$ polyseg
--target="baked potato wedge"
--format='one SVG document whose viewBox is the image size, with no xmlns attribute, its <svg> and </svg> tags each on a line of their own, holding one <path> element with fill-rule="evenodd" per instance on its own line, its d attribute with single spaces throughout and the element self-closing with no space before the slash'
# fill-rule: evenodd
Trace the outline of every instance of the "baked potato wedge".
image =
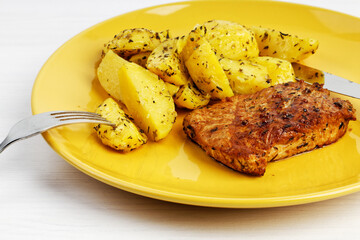
<svg viewBox="0 0 360 240">
<path fill-rule="evenodd" d="M 231 59 L 236 60 L 245 59 L 258 56 L 259 55 L 259 51 L 257 43 L 254 34 L 242 25 L 237 23 L 228 21 L 220 20 L 213 20 L 205 23 L 199 26 L 195 27 L 194 31 L 203 36 L 210 44 L 212 48 L 218 57 Z"/>
<path fill-rule="evenodd" d="M 271 86 L 282 83 L 290 82 L 294 82 L 295 80 L 295 76 L 293 68 L 290 62 L 286 60 L 276 58 L 272 57 L 257 57 L 250 60 L 256 64 L 266 67 L 269 75 L 267 80 L 265 80 L 271 84 Z"/>
<path fill-rule="evenodd" d="M 97 69 L 97 73 L 98 79 L 101 85 L 106 91 L 108 93 L 117 100 L 122 101 L 121 95 L 120 92 L 120 84 L 118 76 L 118 72 L 120 68 L 124 65 L 128 63 L 129 62 L 119 56 L 111 50 L 105 54 L 105 55 L 101 61 Z"/>
<path fill-rule="evenodd" d="M 154 141 L 158 141 L 166 137 L 171 130 L 176 118 L 176 114 L 174 102 L 163 80 L 161 80 L 158 76 L 144 68 L 134 63 L 129 63 L 120 68 L 119 72 L 120 92 L 122 97 L 122 101 L 125 105 L 133 118 L 135 123 L 143 130 L 150 140 Z"/>
<path fill-rule="evenodd" d="M 193 82 L 189 81 L 188 83 L 180 87 L 179 91 L 174 95 L 174 101 L 176 106 L 181 108 L 194 109 L 204 106 L 208 104 L 210 100 L 210 95 L 205 95 L 200 92 L 193 83 Z"/>
<path fill-rule="evenodd" d="M 292 66 L 294 70 L 295 76 L 296 79 L 299 80 L 304 80 L 304 81 L 312 84 L 316 82 L 320 84 L 324 84 L 325 79 L 324 78 L 324 74 L 322 71 L 303 65 L 299 63 L 292 63 Z"/>
<path fill-rule="evenodd" d="M 118 55 L 128 60 L 131 56 L 139 53 L 144 52 L 152 51 L 163 41 L 170 38 L 170 34 L 169 30 L 158 32 L 143 28 L 135 28 L 131 29 L 127 29 L 114 36 L 114 38 L 106 44 L 104 45 L 103 52 L 103 56 L 110 50 L 114 51 Z"/>
<path fill-rule="evenodd" d="M 223 58 L 219 60 L 219 61 L 227 76 L 234 94 L 249 94 L 254 93 L 264 88 L 270 87 L 272 85 L 267 80 L 269 77 L 267 68 L 261 65 L 255 63 L 249 60 L 241 60 L 239 61 Z"/>
<path fill-rule="evenodd" d="M 96 109 L 96 113 L 100 114 L 103 117 L 112 122 L 116 124 L 115 128 L 111 126 L 100 124 L 94 127 L 98 136 L 105 145 L 109 146 L 114 149 L 124 152 L 128 152 L 140 147 L 147 142 L 147 138 L 143 131 L 138 128 L 137 127 L 126 114 L 112 98 L 108 98 Z"/>
<path fill-rule="evenodd" d="M 219 59 L 220 63 L 229 79 L 231 88 L 235 94 L 251 94 L 268 87 L 273 86 L 280 83 L 295 81 L 293 70 L 290 62 L 284 60 L 268 57 L 259 57 L 246 60 L 242 60 L 238 61 L 227 59 Z"/>
<path fill-rule="evenodd" d="M 179 91 L 180 86 L 177 86 L 167 82 L 164 82 L 166 86 L 166 87 L 168 90 L 170 95 L 173 96 Z"/>
<path fill-rule="evenodd" d="M 318 40 L 310 38 L 302 38 L 295 35 L 288 34 L 277 30 L 260 27 L 256 26 L 248 27 L 255 35 L 256 40 L 260 51 L 260 56 L 269 56 L 286 60 L 292 62 L 297 62 L 306 58 L 315 53 L 318 48 L 319 44 Z"/>
<path fill-rule="evenodd" d="M 193 29 L 185 38 L 184 43 L 182 46 L 182 49 L 180 53 L 181 57 L 184 62 L 185 63 L 189 58 L 195 49 L 196 49 L 200 46 L 201 40 L 202 42 L 204 38 L 199 32 L 195 32 Z"/>
<path fill-rule="evenodd" d="M 148 70 L 156 74 L 165 81 L 173 84 L 179 86 L 186 84 L 188 80 L 188 75 L 178 49 L 178 43 L 179 39 L 168 39 L 160 44 L 159 46 L 155 48 L 148 58 L 146 66 Z"/>
<path fill-rule="evenodd" d="M 185 60 L 185 65 L 193 81 L 198 88 L 204 95 L 209 94 L 212 98 L 217 99 L 221 99 L 233 96 L 233 92 L 229 85 L 229 81 L 219 62 L 217 57 L 212 49 L 210 45 L 204 37 L 199 36 L 198 38 L 189 37 L 183 51 L 186 54 L 187 60 Z"/>
<path fill-rule="evenodd" d="M 132 62 L 133 62 L 145 68 L 146 68 L 146 65 L 148 58 L 151 53 L 150 51 L 148 52 L 144 52 L 136 54 L 130 57 L 129 61 Z"/>
</svg>

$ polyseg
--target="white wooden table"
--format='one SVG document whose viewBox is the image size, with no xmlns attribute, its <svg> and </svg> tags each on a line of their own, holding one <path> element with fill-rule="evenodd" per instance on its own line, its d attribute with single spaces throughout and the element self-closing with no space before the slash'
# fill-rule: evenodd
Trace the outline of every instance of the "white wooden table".
<svg viewBox="0 0 360 240">
<path fill-rule="evenodd" d="M 147 198 L 116 189 L 91 178 L 72 167 L 57 155 L 46 143 L 40 135 L 11 146 L 0 155 L 0 239 L 173 239 L 320 239 L 360 239 L 360 192 L 339 198 L 311 204 L 280 208 L 244 210 L 205 208 L 170 203 Z M 137 0 L 126 1 L 118 0 L 89 1 L 63 0 L 51 1 L 0 0 L 0 105 L 1 119 L 0 138 L 4 138 L 10 127 L 23 117 L 31 115 L 30 105 L 32 85 L 39 70 L 49 56 L 68 39 L 90 26 L 114 16 L 133 10 L 174 1 L 166 0 L 143 1 Z M 326 0 L 294 0 L 292 1 L 332 9 L 360 17 L 360 0 Z"/>
</svg>

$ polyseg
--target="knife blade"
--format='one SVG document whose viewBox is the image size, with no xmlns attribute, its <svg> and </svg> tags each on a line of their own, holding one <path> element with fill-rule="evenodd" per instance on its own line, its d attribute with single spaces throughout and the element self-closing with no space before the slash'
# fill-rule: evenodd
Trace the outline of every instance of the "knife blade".
<svg viewBox="0 0 360 240">
<path fill-rule="evenodd" d="M 315 82 L 323 84 L 323 88 L 325 88 L 333 92 L 343 95 L 351 97 L 360 99 L 360 84 L 351 81 L 343 78 L 336 75 L 325 72 L 308 66 L 303 65 L 299 63 L 292 63 L 293 68 L 295 75 L 296 80 L 303 80 L 311 84 Z"/>
<path fill-rule="evenodd" d="M 339 94 L 351 97 L 360 99 L 360 84 L 351 81 L 335 75 L 326 72 L 322 72 L 324 73 L 324 83 L 323 88 L 325 88 L 333 92 L 339 93 Z"/>
</svg>

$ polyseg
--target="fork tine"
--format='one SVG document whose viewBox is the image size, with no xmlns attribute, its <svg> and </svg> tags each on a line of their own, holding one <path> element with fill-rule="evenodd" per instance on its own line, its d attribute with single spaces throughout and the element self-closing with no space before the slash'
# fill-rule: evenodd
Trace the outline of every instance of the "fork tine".
<svg viewBox="0 0 360 240">
<path fill-rule="evenodd" d="M 77 111 L 73 110 L 75 111 L 56 111 L 48 112 L 52 115 L 70 114 L 85 114 L 98 115 L 100 115 L 94 112 L 84 111 Z"/>
<path fill-rule="evenodd" d="M 59 111 L 55 112 L 50 112 L 50 115 L 56 117 L 56 118 L 64 116 L 93 116 L 100 117 L 102 116 L 98 114 L 93 112 L 77 111 Z"/>
<path fill-rule="evenodd" d="M 103 120 L 108 121 L 100 115 L 96 113 L 86 112 L 74 111 L 72 112 L 54 112 L 50 114 L 52 117 L 57 119 L 61 121 L 67 120 L 78 119 L 88 119 L 99 120 Z"/>
<path fill-rule="evenodd" d="M 80 111 L 60 111 L 56 112 L 51 112 L 50 115 L 54 118 L 60 121 L 83 122 L 86 120 L 86 122 L 93 122 L 97 123 L 110 125 L 114 126 L 116 124 L 113 124 L 109 121 L 98 114 L 97 113 Z M 75 121 L 78 120 L 80 121 Z"/>
<path fill-rule="evenodd" d="M 116 125 L 105 119 L 95 119 L 91 118 L 77 117 L 78 118 L 73 117 L 75 118 L 71 118 L 57 119 L 64 124 L 61 125 L 64 125 L 68 123 L 70 124 L 75 123 L 89 123 L 104 124 L 109 125 L 114 127 Z"/>
<path fill-rule="evenodd" d="M 104 118 L 100 117 L 95 117 L 79 116 L 66 116 L 68 117 L 57 118 L 57 120 L 62 121 L 68 121 L 80 119 L 84 119 L 88 120 L 99 121 L 110 122 Z"/>
</svg>

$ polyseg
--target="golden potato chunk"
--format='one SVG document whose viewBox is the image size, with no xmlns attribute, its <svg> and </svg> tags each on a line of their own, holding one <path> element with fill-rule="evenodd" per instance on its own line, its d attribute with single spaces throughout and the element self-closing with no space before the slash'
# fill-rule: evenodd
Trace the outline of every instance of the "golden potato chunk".
<svg viewBox="0 0 360 240">
<path fill-rule="evenodd" d="M 112 51 L 110 49 L 103 58 L 97 70 L 97 73 L 98 79 L 101 85 L 106 91 L 108 93 L 113 97 L 118 100 L 122 100 L 120 92 L 120 84 L 118 76 L 118 72 L 121 67 L 128 63 L 129 62 L 120 57 Z"/>
<path fill-rule="evenodd" d="M 316 82 L 320 84 L 324 84 L 325 79 L 324 78 L 324 73 L 321 71 L 317 69 L 312 68 L 298 63 L 292 63 L 295 75 L 295 78 L 299 80 L 303 80 L 311 84 Z"/>
<path fill-rule="evenodd" d="M 145 68 L 146 68 L 146 64 L 149 56 L 151 53 L 152 52 L 141 52 L 143 53 L 139 53 L 130 57 L 129 61 L 132 62 L 133 62 Z"/>
<path fill-rule="evenodd" d="M 293 70 L 291 66 L 290 62 L 284 60 L 268 57 L 258 57 L 247 60 L 242 60 L 238 61 L 227 59 L 220 59 L 220 63 L 229 79 L 231 88 L 235 94 L 251 94 L 263 89 L 277 84 L 286 82 L 295 81 Z"/>
<path fill-rule="evenodd" d="M 116 124 L 115 128 L 111 126 L 100 124 L 94 127 L 98 136 L 104 144 L 110 146 L 110 147 L 124 152 L 128 152 L 133 150 L 141 146 L 147 142 L 147 138 L 143 131 L 137 128 L 137 127 L 119 106 L 112 98 L 108 98 L 97 108 L 96 112 L 111 122 Z"/>
<path fill-rule="evenodd" d="M 103 49 L 103 56 L 110 50 L 114 51 L 115 53 L 124 58 L 127 59 L 133 55 L 143 52 L 153 51 L 161 42 L 165 40 L 170 38 L 170 34 L 168 30 L 161 32 L 156 32 L 148 29 L 142 28 L 136 28 L 132 29 L 127 29 L 114 36 L 114 38 L 106 44 Z"/>
<path fill-rule="evenodd" d="M 193 82 L 189 81 L 188 83 L 180 87 L 179 91 L 175 94 L 174 99 L 174 101 L 177 107 L 191 109 L 195 109 L 204 106 L 208 104 L 210 100 L 210 95 L 205 95 L 200 92 L 193 83 Z"/>
<path fill-rule="evenodd" d="M 294 82 L 295 80 L 295 76 L 294 71 L 290 62 L 285 60 L 272 57 L 257 57 L 250 60 L 255 63 L 263 66 L 267 68 L 268 74 L 269 76 L 267 80 L 272 86 L 278 84 L 288 82 Z"/>
<path fill-rule="evenodd" d="M 287 60 L 291 62 L 297 62 L 306 58 L 315 53 L 318 48 L 319 44 L 317 40 L 309 38 L 301 38 L 295 35 L 292 35 L 275 30 L 256 26 L 253 26 L 248 28 L 255 33 L 256 41 L 257 41 L 260 53 L 260 56 L 269 56 Z"/>
<path fill-rule="evenodd" d="M 171 130 L 176 118 L 176 114 L 174 102 L 163 80 L 153 73 L 134 63 L 125 64 L 119 71 L 120 87 L 120 92 L 122 96 L 122 101 L 126 106 L 129 112 L 134 119 L 134 122 L 143 130 L 150 140 L 157 141 L 166 137 Z"/>
<path fill-rule="evenodd" d="M 183 35 L 184 36 L 174 38 L 176 39 L 176 47 L 179 54 L 180 52 L 180 55 L 187 42 L 187 36 Z"/>
<path fill-rule="evenodd" d="M 179 86 L 186 84 L 188 80 L 188 75 L 186 71 L 185 66 L 180 56 L 180 53 L 178 49 L 178 39 L 170 39 L 161 43 L 158 47 L 153 50 L 148 59 L 146 66 L 148 70 L 156 74 L 165 81 L 173 84 Z"/>
<path fill-rule="evenodd" d="M 266 67 L 260 65 L 250 61 L 251 60 L 243 60 L 237 61 L 229 59 L 224 58 L 220 59 L 220 63 L 224 70 L 229 80 L 231 88 L 235 94 L 249 94 L 254 93 L 264 88 L 270 87 L 272 85 L 267 80 L 269 77 L 268 72 Z"/>
<path fill-rule="evenodd" d="M 181 57 L 184 62 L 185 63 L 189 58 L 196 48 L 197 49 L 200 45 L 200 43 L 204 41 L 204 37 L 202 36 L 197 32 L 195 32 L 194 30 L 190 32 L 187 37 L 186 36 L 184 42 L 180 55 L 181 53 Z"/>
<path fill-rule="evenodd" d="M 194 31 L 205 37 L 206 40 L 208 41 L 218 57 L 221 57 L 237 60 L 255 57 L 259 55 L 259 51 L 257 43 L 254 34 L 243 26 L 243 25 L 233 22 L 221 20 L 213 20 L 207 22 L 202 25 L 196 27 Z"/>
<path fill-rule="evenodd" d="M 195 38 L 188 38 L 186 46 L 185 45 L 184 50 L 189 57 L 185 60 L 185 64 L 190 75 L 192 79 L 195 84 L 204 95 L 209 94 L 212 98 L 217 99 L 221 99 L 233 96 L 233 92 L 230 87 L 228 78 L 226 76 L 215 54 L 210 45 L 203 37 Z"/>
<path fill-rule="evenodd" d="M 168 90 L 170 95 L 173 96 L 178 92 L 180 87 L 167 82 L 164 82 Z"/>
</svg>

